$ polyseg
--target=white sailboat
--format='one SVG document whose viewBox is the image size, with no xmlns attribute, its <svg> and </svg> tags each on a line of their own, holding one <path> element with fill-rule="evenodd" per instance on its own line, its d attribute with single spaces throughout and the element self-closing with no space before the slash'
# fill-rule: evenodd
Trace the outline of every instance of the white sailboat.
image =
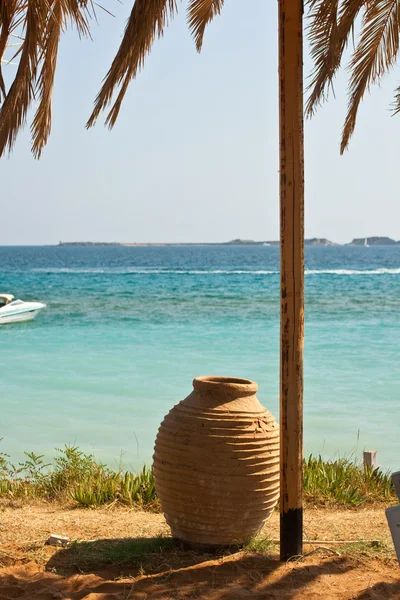
<svg viewBox="0 0 400 600">
<path fill-rule="evenodd" d="M 368 240 L 368 238 L 365 238 L 364 245 L 365 247 L 369 247 Z"/>
</svg>

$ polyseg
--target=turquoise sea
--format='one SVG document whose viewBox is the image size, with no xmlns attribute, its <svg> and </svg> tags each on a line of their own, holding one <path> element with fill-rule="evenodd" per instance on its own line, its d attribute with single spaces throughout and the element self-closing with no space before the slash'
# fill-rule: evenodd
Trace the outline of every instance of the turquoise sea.
<svg viewBox="0 0 400 600">
<path fill-rule="evenodd" d="M 172 405 L 190 393 L 193 376 L 211 374 L 250 378 L 259 382 L 259 400 L 278 417 L 279 371 L 279 249 L 275 247 L 190 246 L 178 247 L 0 247 L 0 292 L 11 293 L 25 300 L 40 300 L 48 306 L 33 322 L 0 326 L 1 448 L 18 461 L 26 449 L 53 456 L 55 447 L 75 443 L 115 468 L 122 454 L 125 468 L 137 468 L 151 461 L 153 443 L 160 421 Z M 361 454 L 363 449 L 377 449 L 380 466 L 400 469 L 400 245 L 391 247 L 307 247 L 306 252 L 305 453 L 320 453 L 327 457 Z"/>
</svg>

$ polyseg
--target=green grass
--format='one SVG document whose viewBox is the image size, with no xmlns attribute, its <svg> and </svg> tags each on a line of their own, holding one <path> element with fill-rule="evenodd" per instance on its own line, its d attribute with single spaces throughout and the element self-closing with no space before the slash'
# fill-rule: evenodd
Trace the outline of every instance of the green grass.
<svg viewBox="0 0 400 600">
<path fill-rule="evenodd" d="M 77 569 L 81 573 L 103 572 L 109 568 L 113 570 L 114 576 L 128 578 L 155 572 L 163 567 L 168 570 L 168 564 L 179 558 L 179 548 L 176 541 L 168 537 L 155 537 L 157 538 L 113 539 L 103 539 L 92 541 L 75 541 L 66 548 L 59 550 L 46 564 L 46 569 L 53 572 L 66 574 L 70 572 L 76 573 Z"/>
<path fill-rule="evenodd" d="M 381 502 L 388 504 L 396 500 L 396 496 L 391 475 L 380 470 L 364 467 L 351 460 L 342 458 L 331 461 L 323 461 L 321 457 L 310 456 L 304 463 L 304 496 L 306 501 L 318 505 L 357 506 Z"/>
<path fill-rule="evenodd" d="M 173 548 L 177 543 L 171 538 L 153 538 L 113 540 L 97 540 L 93 542 L 75 542 L 70 545 L 67 550 L 63 552 L 63 562 L 68 553 L 71 563 L 75 563 L 83 565 L 87 568 L 92 568 L 98 565 L 105 565 L 110 564 L 123 566 L 127 564 L 134 564 L 139 561 L 140 562 L 154 555 L 159 555 Z"/>
<path fill-rule="evenodd" d="M 371 558 L 378 558 L 389 563 L 394 563 L 393 543 L 382 540 L 380 541 L 376 541 L 368 542 L 368 541 L 349 544 L 344 544 L 339 546 L 335 546 L 335 549 L 339 551 L 343 555 L 349 558 L 353 558 L 361 560 L 365 559 L 367 560 Z"/>
<path fill-rule="evenodd" d="M 272 554 L 276 549 L 276 545 L 268 537 L 261 535 L 257 535 L 250 540 L 244 547 L 244 551 L 245 550 L 252 553 L 260 554 L 268 556 Z"/>
<path fill-rule="evenodd" d="M 43 456 L 25 452 L 26 460 L 16 465 L 10 462 L 8 455 L 0 452 L 0 496 L 11 499 L 32 498 L 39 498 L 48 500 L 73 501 L 82 506 L 89 507 L 95 507 L 116 502 L 125 505 L 135 505 L 142 508 L 157 509 L 159 505 L 156 495 L 152 468 L 143 467 L 141 473 L 135 474 L 131 472 L 115 471 L 96 461 L 92 455 L 86 454 L 76 447 L 72 446 L 66 446 L 62 449 L 57 449 L 56 457 L 53 464 L 46 463 Z"/>
<path fill-rule="evenodd" d="M 36 498 L 72 502 L 88 508 L 115 503 L 155 510 L 159 509 L 159 503 L 156 495 L 153 470 L 145 467 L 138 473 L 120 470 L 115 471 L 96 461 L 92 455 L 83 453 L 78 447 L 67 446 L 57 450 L 53 464 L 46 463 L 43 455 L 38 455 L 33 452 L 25 452 L 26 460 L 14 466 L 6 453 L 0 453 L 0 498 L 17 499 Z M 346 459 L 340 459 L 325 461 L 320 457 L 310 456 L 304 463 L 304 498 L 308 504 L 319 505 L 356 507 L 362 505 L 381 502 L 388 505 L 396 501 L 394 487 L 389 474 L 376 469 L 365 468 L 354 461 Z"/>
</svg>

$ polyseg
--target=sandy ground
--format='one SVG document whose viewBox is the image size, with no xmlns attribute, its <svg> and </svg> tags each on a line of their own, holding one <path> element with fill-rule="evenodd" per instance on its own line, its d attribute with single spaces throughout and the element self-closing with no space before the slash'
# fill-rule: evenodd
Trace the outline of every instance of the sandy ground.
<svg viewBox="0 0 400 600">
<path fill-rule="evenodd" d="M 191 599 L 220 600 L 252 598 L 273 599 L 314 599 L 400 600 L 400 568 L 396 560 L 382 507 L 357 510 L 308 509 L 305 513 L 305 539 L 322 541 L 304 545 L 306 556 L 282 565 L 277 559 L 277 546 L 271 546 L 268 557 L 251 551 L 211 555 L 188 550 L 170 542 L 169 532 L 162 515 L 123 509 L 88 510 L 64 508 L 51 504 L 27 505 L 0 509 L 0 600 L 23 599 L 49 600 L 55 598 L 75 600 Z M 50 547 L 43 544 L 52 532 L 86 543 L 71 544 L 65 548 Z M 275 513 L 262 532 L 272 540 L 278 537 L 279 515 Z M 334 544 L 334 540 L 361 540 L 356 544 Z"/>
</svg>

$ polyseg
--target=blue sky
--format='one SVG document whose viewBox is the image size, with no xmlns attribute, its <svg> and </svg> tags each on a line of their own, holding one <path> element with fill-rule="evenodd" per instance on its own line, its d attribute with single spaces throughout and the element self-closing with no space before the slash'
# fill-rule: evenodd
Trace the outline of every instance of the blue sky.
<svg viewBox="0 0 400 600">
<path fill-rule="evenodd" d="M 115 129 L 110 133 L 100 120 L 95 128 L 87 132 L 84 127 L 101 82 L 119 44 L 131 6 L 129 2 L 106 4 L 116 18 L 99 11 L 99 24 L 93 23 L 93 41 L 79 41 L 75 32 L 68 33 L 62 40 L 54 95 L 52 135 L 39 163 L 31 157 L 28 125 L 11 156 L 0 161 L 1 198 L 0 244 L 48 244 L 76 240 L 141 242 L 224 241 L 234 238 L 275 239 L 279 238 L 278 149 L 277 2 L 227 0 L 222 14 L 207 28 L 203 52 L 198 56 L 185 22 L 185 2 L 162 40 L 157 42 L 143 72 L 130 86 Z M 400 240 L 400 204 L 398 200 L 398 162 L 400 139 L 400 117 L 391 117 L 390 106 L 400 75 L 398 70 L 386 78 L 381 88 L 374 89 L 361 108 L 357 129 L 348 152 L 342 158 L 339 154 L 340 133 L 346 110 L 345 77 L 338 77 L 335 98 L 322 108 L 313 120 L 306 123 L 306 237 L 322 236 L 343 243 L 356 236 L 387 235 Z M 311 67 L 306 47 L 305 76 Z"/>
</svg>

